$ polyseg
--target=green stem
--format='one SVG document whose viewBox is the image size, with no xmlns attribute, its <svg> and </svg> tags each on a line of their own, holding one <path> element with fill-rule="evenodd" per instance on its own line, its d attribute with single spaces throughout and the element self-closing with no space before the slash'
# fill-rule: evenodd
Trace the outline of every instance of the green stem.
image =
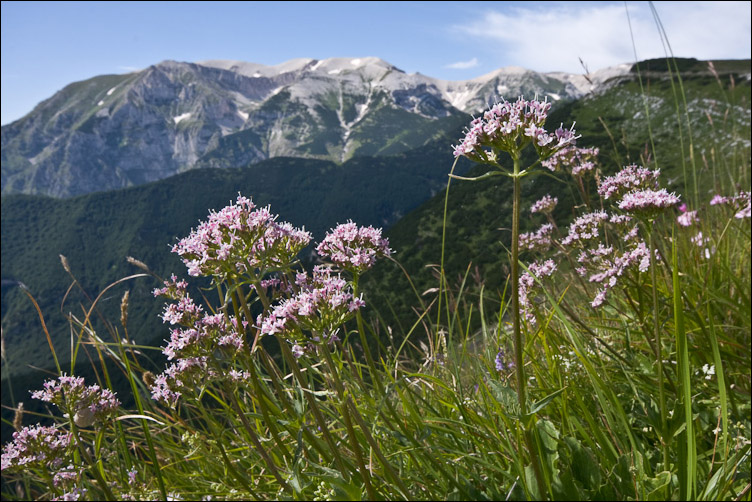
<svg viewBox="0 0 752 502">
<path fill-rule="evenodd" d="M 282 488 L 289 493 L 293 493 L 292 489 L 288 483 L 282 477 L 277 467 L 261 443 L 260 440 L 248 421 L 243 410 L 240 406 L 235 396 L 234 391 L 225 384 L 225 391 L 230 399 L 231 404 L 234 408 L 255 449 L 265 462 L 271 473 Z"/>
<path fill-rule="evenodd" d="M 517 379 L 517 390 L 521 416 L 525 417 L 527 413 L 526 392 L 526 384 L 523 353 L 524 343 L 521 330 L 520 321 L 519 294 L 519 229 L 521 188 L 520 183 L 520 161 L 517 155 L 513 156 L 514 170 L 512 178 L 514 187 L 512 225 L 512 252 L 511 263 L 512 285 L 512 306 L 514 341 L 515 359 L 515 371 Z M 523 424 L 525 442 L 528 450 L 539 491 L 539 496 L 543 496 L 545 486 L 538 458 L 532 431 L 528 426 L 528 422 L 525 418 Z"/>
<path fill-rule="evenodd" d="M 525 415 L 527 411 L 526 404 L 526 384 L 524 371 L 523 348 L 523 342 L 520 324 L 519 297 L 519 266 L 518 262 L 519 250 L 519 217 L 520 195 L 520 181 L 517 176 L 519 172 L 519 159 L 514 158 L 514 175 L 513 179 L 514 187 L 513 199 L 512 232 L 512 247 L 511 265 L 512 283 L 512 304 L 513 326 L 515 358 L 515 368 L 517 384 L 517 392 L 521 415 Z"/>
<path fill-rule="evenodd" d="M 663 454 L 664 471 L 669 468 L 669 463 L 668 439 L 666 433 L 666 410 L 663 377 L 662 345 L 658 317 L 657 279 L 655 259 L 655 246 L 653 232 L 653 222 L 649 221 L 648 229 L 651 277 L 652 283 L 653 317 L 653 326 L 655 345 L 655 350 L 657 361 L 657 370 L 656 375 L 658 380 L 659 402 L 661 425 L 660 435 Z"/>
<path fill-rule="evenodd" d="M 318 407 L 315 399 L 310 391 L 306 388 L 304 379 L 292 353 L 287 343 L 279 337 L 276 337 L 279 343 L 283 356 L 287 361 L 291 368 L 296 379 L 303 390 L 303 394 L 309 405 L 316 421 L 332 454 L 343 477 L 346 481 L 350 481 L 348 471 L 342 458 L 339 449 L 332 438 L 325 420 Z"/>
<path fill-rule="evenodd" d="M 330 353 L 328 346 L 329 341 L 323 333 L 319 344 L 325 357 L 326 362 L 333 380 L 335 388 L 340 399 L 341 404 L 340 408 L 350 441 L 352 450 L 355 454 L 356 459 L 368 496 L 370 500 L 376 500 L 376 495 L 370 481 L 370 473 L 366 467 L 360 447 L 352 423 L 347 398 L 344 388 L 340 380 Z"/>
<path fill-rule="evenodd" d="M 359 335 L 370 373 L 370 380 L 376 387 L 380 396 L 384 396 L 384 390 L 381 382 L 378 376 L 375 365 L 365 333 L 364 325 L 360 309 L 356 310 L 356 318 Z M 356 273 L 353 278 L 353 298 L 357 297 L 358 293 L 359 276 Z"/>
</svg>

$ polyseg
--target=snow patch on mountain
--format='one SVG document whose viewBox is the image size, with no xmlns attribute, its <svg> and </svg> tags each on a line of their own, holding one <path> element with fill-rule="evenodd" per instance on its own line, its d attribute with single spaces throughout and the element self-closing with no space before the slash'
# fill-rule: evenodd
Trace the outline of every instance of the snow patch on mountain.
<svg viewBox="0 0 752 502">
<path fill-rule="evenodd" d="M 180 122 L 191 117 L 191 113 L 187 112 L 177 116 L 173 117 L 173 120 L 176 125 Z"/>
</svg>

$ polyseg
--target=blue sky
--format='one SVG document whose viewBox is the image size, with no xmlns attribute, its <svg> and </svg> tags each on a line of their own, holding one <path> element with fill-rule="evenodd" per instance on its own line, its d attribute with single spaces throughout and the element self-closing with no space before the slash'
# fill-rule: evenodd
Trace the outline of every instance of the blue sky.
<svg viewBox="0 0 752 502">
<path fill-rule="evenodd" d="M 636 60 L 628 26 L 632 24 L 638 60 L 665 55 L 648 2 L 616 2 L 166 2 L 61 2 L 3 1 L 1 16 L 1 124 L 6 124 L 30 112 L 34 106 L 70 83 L 103 74 L 132 72 L 167 59 L 192 62 L 210 59 L 231 59 L 273 65 L 295 58 L 379 57 L 409 73 L 418 72 L 441 79 L 458 80 L 473 78 L 505 66 L 516 65 L 539 71 L 583 72 L 580 57 L 591 70 Z M 654 2 L 675 56 L 703 59 L 750 59 L 750 2 Z"/>
</svg>

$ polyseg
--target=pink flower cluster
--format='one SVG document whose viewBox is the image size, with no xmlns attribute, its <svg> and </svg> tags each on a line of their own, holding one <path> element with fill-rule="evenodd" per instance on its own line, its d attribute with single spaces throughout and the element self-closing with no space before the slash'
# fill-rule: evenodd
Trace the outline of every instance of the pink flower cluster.
<svg viewBox="0 0 752 502">
<path fill-rule="evenodd" d="M 388 240 L 382 237 L 381 229 L 376 229 L 371 226 L 365 227 L 358 227 L 354 222 L 350 221 L 336 227 L 327 234 L 324 239 L 317 247 L 317 251 L 322 257 L 326 257 L 339 267 L 358 275 L 372 267 L 378 257 L 391 255 Z"/>
<path fill-rule="evenodd" d="M 558 203 L 558 197 L 552 197 L 547 194 L 539 200 L 534 203 L 531 208 L 531 213 L 535 213 L 550 214 Z"/>
<path fill-rule="evenodd" d="M 527 319 L 531 326 L 535 326 L 537 321 L 534 313 L 532 292 L 534 292 L 534 287 L 536 283 L 536 278 L 539 280 L 545 277 L 551 276 L 556 270 L 557 266 L 553 260 L 549 259 L 543 263 L 533 262 L 528 267 L 528 271 L 521 275 L 519 279 L 519 303 L 522 314 Z"/>
<path fill-rule="evenodd" d="M 578 272 L 582 275 L 587 275 L 586 267 L 593 271 L 588 280 L 602 286 L 591 305 L 595 308 L 599 307 L 603 304 L 610 289 L 616 286 L 618 278 L 636 264 L 640 272 L 646 271 L 650 265 L 650 253 L 644 242 L 640 241 L 630 250 L 623 252 L 616 251 L 613 247 L 600 245 L 595 249 L 589 249 L 581 252 L 577 262 L 585 266 Z"/>
<path fill-rule="evenodd" d="M 635 191 L 625 194 L 617 206 L 624 211 L 646 215 L 653 215 L 667 208 L 674 206 L 680 202 L 680 198 L 676 195 L 672 193 L 668 193 L 666 189 L 655 190 L 649 189 Z"/>
<path fill-rule="evenodd" d="M 166 306 L 162 317 L 164 322 L 183 327 L 171 329 L 171 337 L 163 351 L 169 360 L 176 360 L 163 373 L 156 377 L 155 382 L 151 389 L 153 399 L 174 406 L 182 393 L 180 389 L 190 388 L 209 376 L 219 374 L 213 366 L 222 364 L 223 359 L 232 360 L 245 349 L 244 337 L 239 329 L 237 317 L 221 313 L 213 314 L 204 313 L 202 307 L 195 304 L 186 291 L 183 280 L 178 282 L 174 276 L 165 283 L 165 287 L 155 290 L 155 294 L 163 295 L 177 301 Z M 247 322 L 243 321 L 243 327 L 247 327 Z"/>
<path fill-rule="evenodd" d="M 528 233 L 523 233 L 519 235 L 519 247 L 524 250 L 539 251 L 546 251 L 552 246 L 552 240 L 551 236 L 553 232 L 553 224 L 543 224 L 536 232 Z"/>
<path fill-rule="evenodd" d="M 567 246 L 577 242 L 580 243 L 591 240 L 599 236 L 599 226 L 605 221 L 609 220 L 609 215 L 604 211 L 598 211 L 585 214 L 575 219 L 569 226 L 569 233 L 561 242 L 562 245 Z"/>
<path fill-rule="evenodd" d="M 231 204 L 218 212 L 210 213 L 208 221 L 202 223 L 187 237 L 179 241 L 171 250 L 181 256 L 191 276 L 212 276 L 223 277 L 240 273 L 251 273 L 255 270 L 259 270 L 261 276 L 267 270 L 288 265 L 311 240 L 311 234 L 303 230 L 297 229 L 288 223 L 276 223 L 277 215 L 272 215 L 268 207 L 257 209 L 251 200 L 239 194 L 235 204 Z"/>
<path fill-rule="evenodd" d="M 697 215 L 697 211 L 696 210 L 692 211 L 687 211 L 683 213 L 677 217 L 677 222 L 680 226 L 685 227 L 689 227 L 696 223 L 700 221 Z"/>
<path fill-rule="evenodd" d="M 619 197 L 625 194 L 636 190 L 651 189 L 658 189 L 658 182 L 659 170 L 652 171 L 637 165 L 633 164 L 625 167 L 615 175 L 604 179 L 599 183 L 598 192 L 604 199 L 609 199 L 612 197 Z"/>
<path fill-rule="evenodd" d="M 232 355 L 242 350 L 244 346 L 243 336 L 238 332 L 237 319 L 233 316 L 226 316 L 220 313 L 211 315 L 204 313 L 201 305 L 196 305 L 183 287 L 176 287 L 175 284 L 184 284 L 173 276 L 170 281 L 165 281 L 165 287 L 155 290 L 155 294 L 163 295 L 178 301 L 167 305 L 162 316 L 163 322 L 168 322 L 172 325 L 182 325 L 184 329 L 176 328 L 171 330 L 171 339 L 162 352 L 170 359 L 209 356 L 220 350 Z"/>
<path fill-rule="evenodd" d="M 164 372 L 157 376 L 151 390 L 152 399 L 173 407 L 184 392 L 194 392 L 205 386 L 208 380 L 216 378 L 219 374 L 208 365 L 209 356 L 180 359 L 176 362 L 168 365 Z"/>
<path fill-rule="evenodd" d="M 283 300 L 266 315 L 260 315 L 257 321 L 262 334 L 270 335 L 283 334 L 295 341 L 301 341 L 299 335 L 301 330 L 311 331 L 314 336 L 331 336 L 336 329 L 350 318 L 357 309 L 362 308 L 365 304 L 361 297 L 354 297 L 348 283 L 338 275 L 334 275 L 330 268 L 318 266 L 314 270 L 313 277 L 309 280 L 307 276 L 299 276 L 298 283 L 300 290 L 295 296 Z"/>
<path fill-rule="evenodd" d="M 477 162 L 495 162 L 495 151 L 503 151 L 517 155 L 529 143 L 533 144 L 541 158 L 547 158 L 559 149 L 575 143 L 576 137 L 573 129 L 566 130 L 560 127 L 553 133 L 547 132 L 543 127 L 552 104 L 545 101 L 532 100 L 527 101 L 520 97 L 514 104 L 504 100 L 494 105 L 480 117 L 474 119 L 459 145 L 454 147 L 454 157 L 465 156 Z M 483 148 L 492 148 L 492 153 L 486 152 Z"/>
<path fill-rule="evenodd" d="M 728 205 L 733 207 L 736 211 L 735 218 L 740 219 L 752 217 L 751 192 L 747 191 L 748 192 L 741 192 L 734 196 L 727 196 L 715 195 L 710 202 L 710 205 Z"/>
<path fill-rule="evenodd" d="M 68 432 L 57 431 L 56 427 L 37 425 L 25 427 L 19 431 L 13 433 L 13 441 L 3 446 L 1 465 L 1 470 L 27 469 L 33 467 L 54 471 L 61 467 L 71 445 L 72 434 Z"/>
<path fill-rule="evenodd" d="M 560 168 L 570 168 L 572 176 L 583 176 L 585 173 L 590 172 L 595 168 L 596 159 L 599 153 L 599 149 L 594 147 L 586 148 L 581 148 L 574 146 L 569 146 L 556 152 L 552 156 L 540 163 L 551 171 L 555 171 Z"/>
<path fill-rule="evenodd" d="M 183 280 L 178 280 L 176 276 L 172 274 L 170 279 L 163 281 L 164 287 L 160 288 L 156 288 L 152 291 L 154 296 L 164 296 L 170 299 L 176 300 L 184 297 L 187 289 L 187 281 Z"/>
<path fill-rule="evenodd" d="M 33 398 L 52 403 L 66 413 L 71 412 L 75 414 L 73 420 L 79 427 L 88 427 L 95 421 L 101 421 L 115 413 L 120 404 L 114 393 L 108 389 L 102 389 L 97 385 L 85 386 L 83 377 L 74 377 L 63 374 L 55 380 L 48 380 L 43 385 L 44 389 L 32 392 Z"/>
</svg>

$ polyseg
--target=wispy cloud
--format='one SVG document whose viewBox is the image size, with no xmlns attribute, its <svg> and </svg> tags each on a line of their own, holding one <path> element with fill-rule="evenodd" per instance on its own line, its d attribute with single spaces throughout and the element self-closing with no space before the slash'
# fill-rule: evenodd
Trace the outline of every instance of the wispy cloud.
<svg viewBox="0 0 752 502">
<path fill-rule="evenodd" d="M 140 71 L 144 68 L 140 68 L 131 66 L 119 66 L 117 67 L 119 71 L 128 72 L 135 72 Z"/>
<path fill-rule="evenodd" d="M 461 61 L 449 64 L 444 66 L 445 68 L 452 69 L 466 69 L 473 68 L 479 65 L 479 61 L 475 56 L 471 60 L 465 61 Z"/>
<path fill-rule="evenodd" d="M 663 57 L 665 52 L 656 27 L 656 22 L 646 2 L 631 2 L 627 4 L 629 16 L 623 3 L 590 4 L 582 2 L 557 4 L 537 3 L 535 7 L 513 7 L 502 11 L 486 11 L 480 18 L 455 27 L 460 33 L 485 43 L 491 52 L 495 50 L 501 66 L 517 65 L 540 71 L 555 71 L 582 72 L 579 57 L 593 70 L 635 60 L 635 50 L 639 59 Z M 750 2 L 655 2 L 655 8 L 666 31 L 671 48 L 676 57 L 694 57 L 699 59 L 750 58 Z M 633 48 L 630 23 L 635 42 Z"/>
</svg>

